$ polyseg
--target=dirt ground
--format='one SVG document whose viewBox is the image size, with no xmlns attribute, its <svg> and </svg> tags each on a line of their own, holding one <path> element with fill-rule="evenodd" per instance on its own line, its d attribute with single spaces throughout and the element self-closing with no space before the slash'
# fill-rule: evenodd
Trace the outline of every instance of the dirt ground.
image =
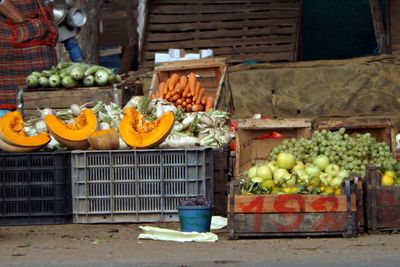
<svg viewBox="0 0 400 267">
<path fill-rule="evenodd" d="M 252 265 L 251 263 L 262 263 L 268 261 L 291 261 L 295 262 L 318 258 L 323 262 L 334 262 L 346 259 L 371 259 L 371 265 L 359 265 L 363 266 L 386 266 L 382 262 L 386 261 L 396 262 L 400 261 L 400 235 L 393 234 L 364 235 L 357 238 L 295 238 L 251 239 L 228 240 L 225 229 L 214 231 L 219 237 L 219 241 L 214 243 L 183 243 L 147 240 L 139 240 L 138 236 L 141 231 L 138 224 L 69 224 L 67 225 L 54 225 L 36 226 L 0 227 L 0 266 L 90 266 L 83 263 L 94 262 L 98 263 L 111 262 L 124 262 L 130 264 L 126 266 L 217 266 L 233 264 L 237 266 L 261 266 L 265 265 Z M 158 226 L 171 229 L 180 229 L 176 222 L 166 224 L 149 224 L 153 226 Z M 69 262 L 73 265 L 62 265 Z M 189 265 L 195 262 L 199 265 Z"/>
</svg>

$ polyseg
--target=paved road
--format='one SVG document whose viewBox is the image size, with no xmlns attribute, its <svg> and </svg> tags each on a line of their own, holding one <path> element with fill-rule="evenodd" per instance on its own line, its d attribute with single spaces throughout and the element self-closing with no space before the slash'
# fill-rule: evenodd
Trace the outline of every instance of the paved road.
<svg viewBox="0 0 400 267">
<path fill-rule="evenodd" d="M 0 266 L 43 267 L 49 266 L 68 267 L 72 266 L 93 267 L 109 266 L 114 267 L 132 266 L 153 267 L 235 267 L 243 266 L 256 267 L 268 266 L 273 267 L 313 267 L 328 266 L 337 267 L 341 266 L 372 267 L 382 266 L 395 267 L 400 266 L 400 234 L 363 235 L 357 238 L 298 238 L 250 239 L 228 240 L 224 231 L 216 232 L 220 238 L 217 243 L 178 243 L 136 239 L 141 231 L 137 225 L 61 225 L 56 226 L 0 227 Z M 177 226 L 165 225 L 170 228 Z"/>
</svg>

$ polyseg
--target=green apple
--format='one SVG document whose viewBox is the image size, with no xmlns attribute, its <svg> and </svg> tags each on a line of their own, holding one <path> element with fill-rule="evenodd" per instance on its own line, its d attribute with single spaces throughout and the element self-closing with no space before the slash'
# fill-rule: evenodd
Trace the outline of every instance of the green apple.
<svg viewBox="0 0 400 267">
<path fill-rule="evenodd" d="M 338 172 L 339 174 L 340 168 L 337 164 L 330 164 L 326 167 L 325 172 L 326 173 L 332 176 L 333 177 L 337 176 Z"/>
</svg>

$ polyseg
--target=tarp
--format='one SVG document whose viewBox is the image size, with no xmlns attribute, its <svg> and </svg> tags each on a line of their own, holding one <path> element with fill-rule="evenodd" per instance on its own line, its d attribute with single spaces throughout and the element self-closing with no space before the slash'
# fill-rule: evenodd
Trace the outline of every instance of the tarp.
<svg viewBox="0 0 400 267">
<path fill-rule="evenodd" d="M 235 110 L 234 117 L 239 118 L 251 117 L 256 113 L 278 117 L 305 117 L 312 118 L 320 116 L 388 115 L 391 115 L 396 122 L 400 109 L 400 57 L 388 55 L 383 56 L 358 58 L 347 60 L 308 61 L 283 64 L 265 64 L 247 65 L 243 64 L 230 67 L 229 72 L 229 80 L 234 99 Z"/>
</svg>

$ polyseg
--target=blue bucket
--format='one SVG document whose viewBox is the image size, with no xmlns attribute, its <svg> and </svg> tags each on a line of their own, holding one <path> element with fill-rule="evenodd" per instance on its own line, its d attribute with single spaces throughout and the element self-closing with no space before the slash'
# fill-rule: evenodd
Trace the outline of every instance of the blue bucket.
<svg viewBox="0 0 400 267">
<path fill-rule="evenodd" d="M 181 230 L 183 232 L 199 232 L 201 233 L 210 231 L 212 212 L 213 207 L 191 206 L 179 206 L 178 209 L 179 218 Z"/>
</svg>

